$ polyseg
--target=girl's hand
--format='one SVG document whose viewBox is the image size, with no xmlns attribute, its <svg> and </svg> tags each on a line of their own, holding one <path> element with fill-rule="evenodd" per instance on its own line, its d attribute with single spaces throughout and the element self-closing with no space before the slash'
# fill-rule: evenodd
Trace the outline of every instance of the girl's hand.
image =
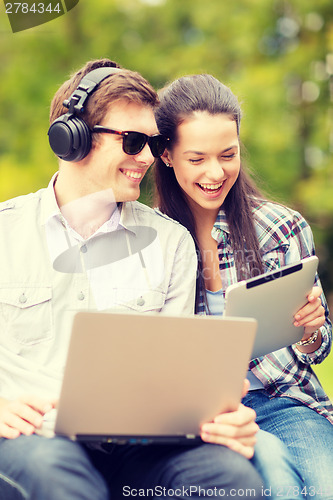
<svg viewBox="0 0 333 500">
<path fill-rule="evenodd" d="M 304 335 L 302 340 L 306 340 L 310 336 L 317 330 L 324 325 L 325 321 L 325 310 L 321 302 L 320 298 L 322 290 L 319 286 L 314 286 L 308 296 L 308 302 L 296 313 L 295 317 L 294 326 L 304 326 Z"/>
</svg>

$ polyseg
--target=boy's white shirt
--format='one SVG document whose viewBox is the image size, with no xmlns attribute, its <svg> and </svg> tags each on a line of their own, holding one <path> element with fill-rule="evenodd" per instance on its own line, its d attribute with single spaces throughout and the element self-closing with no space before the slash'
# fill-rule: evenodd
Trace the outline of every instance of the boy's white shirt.
<svg viewBox="0 0 333 500">
<path fill-rule="evenodd" d="M 138 202 L 123 202 L 120 214 L 115 213 L 91 238 L 84 242 L 76 232 L 64 227 L 54 193 L 53 177 L 48 187 L 35 193 L 19 197 L 0 204 L 0 397 L 14 399 L 25 393 L 31 393 L 47 398 L 59 396 L 70 335 L 72 319 L 75 312 L 88 309 L 103 310 L 113 309 L 140 312 L 156 311 L 171 315 L 194 314 L 195 280 L 197 261 L 193 240 L 187 230 L 177 223 Z M 68 248 L 68 239 L 74 245 L 90 244 L 96 237 L 120 229 L 126 233 L 131 232 L 135 227 L 147 226 L 156 229 L 157 238 L 141 251 L 141 255 L 136 253 L 111 263 L 92 268 L 86 272 L 65 273 L 53 270 L 53 261 Z"/>
</svg>

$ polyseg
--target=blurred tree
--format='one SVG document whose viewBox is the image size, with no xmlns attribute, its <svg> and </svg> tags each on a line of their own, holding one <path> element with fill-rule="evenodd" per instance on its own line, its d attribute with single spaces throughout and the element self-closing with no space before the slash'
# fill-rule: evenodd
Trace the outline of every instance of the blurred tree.
<svg viewBox="0 0 333 500">
<path fill-rule="evenodd" d="M 12 35 L 5 15 L 0 17 L 0 55 L 2 63 L 0 105 L 0 200 L 43 186 L 56 168 L 56 162 L 49 149 L 47 137 L 49 103 L 56 89 L 69 74 L 88 60 L 106 56 L 142 73 L 158 88 L 169 80 L 186 73 L 209 72 L 230 86 L 243 102 L 244 116 L 241 133 L 253 169 L 264 181 L 263 186 L 269 194 L 300 209 L 313 225 L 323 262 L 332 254 L 332 223 L 333 203 L 331 193 L 332 184 L 333 116 L 333 5 L 331 0 L 240 0 L 236 3 L 212 0 L 208 3 L 200 0 L 103 0 L 92 2 L 82 1 L 67 14 L 45 25 Z M 325 282 L 333 289 L 332 276 L 325 276 Z"/>
<path fill-rule="evenodd" d="M 49 147 L 47 136 L 49 103 L 55 91 L 71 73 L 90 59 L 108 57 L 127 67 L 139 71 L 159 89 L 169 80 L 184 74 L 203 72 L 211 73 L 231 87 L 243 104 L 244 115 L 241 134 L 254 173 L 263 179 L 263 187 L 269 195 L 301 210 L 314 229 L 324 288 L 328 295 L 333 292 L 333 179 L 332 164 L 333 140 L 333 0 L 239 0 L 233 2 L 190 0 L 100 0 L 96 2 L 82 0 L 68 14 L 40 27 L 12 34 L 1 1 L 0 8 L 0 50 L 1 72 L 0 115 L 0 201 L 45 186 L 58 165 Z M 333 397 L 333 377 L 324 366 L 321 372 L 330 383 L 329 390 Z M 149 183 L 146 179 L 141 200 L 149 202 Z"/>
</svg>

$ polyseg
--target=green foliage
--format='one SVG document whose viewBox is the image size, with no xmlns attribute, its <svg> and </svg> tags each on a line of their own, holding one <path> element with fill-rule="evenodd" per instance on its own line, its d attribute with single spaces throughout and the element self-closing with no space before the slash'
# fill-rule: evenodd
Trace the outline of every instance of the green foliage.
<svg viewBox="0 0 333 500">
<path fill-rule="evenodd" d="M 200 0 L 155 0 L 101 0 L 95 3 L 82 1 L 66 15 L 40 27 L 15 34 L 6 31 L 6 18 L 1 19 L 2 39 L 0 50 L 2 65 L 2 92 L 0 98 L 0 168 L 5 181 L 1 182 L 0 199 L 5 198 L 15 192 L 16 179 L 15 168 L 32 171 L 36 161 L 36 185 L 40 185 L 46 174 L 57 168 L 51 156 L 47 154 L 47 117 L 49 102 L 55 90 L 68 75 L 87 60 L 106 56 L 141 72 L 158 88 L 167 81 L 184 73 L 210 72 L 230 86 L 243 102 L 244 116 L 241 136 L 249 151 L 252 167 L 265 179 L 269 192 L 273 195 L 297 204 L 311 217 L 319 216 L 308 194 L 312 187 L 326 182 L 329 168 L 332 162 L 332 98 L 330 94 L 333 42 L 333 11 L 330 0 L 305 0 L 282 1 L 240 0 L 236 3 L 211 0 L 208 5 Z M 333 213 L 329 196 L 325 195 L 321 212 Z M 42 165 L 40 149 L 44 151 Z"/>
<path fill-rule="evenodd" d="M 329 398 L 333 401 L 333 358 L 331 354 L 322 364 L 315 366 L 314 370 L 316 374 L 319 378 L 325 391 Z"/>
<path fill-rule="evenodd" d="M 13 34 L 3 10 L 0 16 L 1 91 L 0 96 L 0 200 L 37 189 L 46 184 L 58 165 L 49 149 L 47 137 L 49 104 L 54 92 L 71 73 L 90 59 L 108 57 L 127 67 L 139 71 L 159 89 L 169 80 L 184 74 L 203 72 L 211 73 L 231 87 L 243 104 L 244 115 L 241 131 L 242 142 L 246 145 L 250 164 L 255 173 L 264 179 L 263 187 L 270 195 L 300 210 L 312 224 L 321 261 L 324 288 L 328 293 L 333 287 L 333 202 L 332 191 L 333 183 L 332 162 L 333 140 L 333 8 L 332 0 L 238 0 L 234 2 L 190 0 L 101 0 L 97 2 L 82 0 L 68 14 L 40 27 Z M 143 192 L 143 200 L 148 200 L 148 192 Z"/>
</svg>

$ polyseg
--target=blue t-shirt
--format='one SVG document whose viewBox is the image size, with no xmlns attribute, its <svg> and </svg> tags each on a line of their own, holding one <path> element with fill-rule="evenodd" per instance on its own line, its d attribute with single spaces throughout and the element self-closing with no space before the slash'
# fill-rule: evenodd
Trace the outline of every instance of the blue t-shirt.
<svg viewBox="0 0 333 500">
<path fill-rule="evenodd" d="M 225 300 L 223 296 L 223 292 L 221 288 L 219 291 L 213 292 L 207 289 L 206 292 L 208 307 L 206 310 L 207 314 L 214 315 L 222 315 L 223 313 Z M 263 384 L 259 380 L 252 372 L 251 370 L 248 370 L 247 378 L 250 382 L 250 386 L 249 390 L 255 390 L 264 388 Z"/>
</svg>

